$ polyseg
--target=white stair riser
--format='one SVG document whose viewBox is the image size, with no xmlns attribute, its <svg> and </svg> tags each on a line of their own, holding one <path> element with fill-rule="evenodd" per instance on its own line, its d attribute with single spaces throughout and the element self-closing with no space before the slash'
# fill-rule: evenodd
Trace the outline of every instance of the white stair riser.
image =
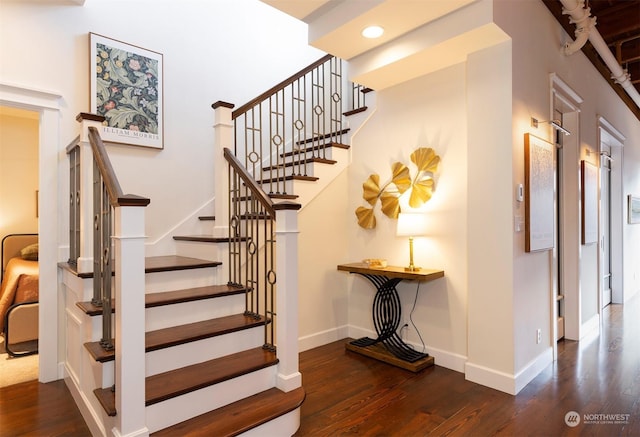
<svg viewBox="0 0 640 437">
<path fill-rule="evenodd" d="M 275 169 L 265 170 L 263 178 L 272 178 L 285 176 L 289 176 L 294 174 L 299 175 L 310 176 L 314 176 L 314 167 L 317 165 L 329 165 L 327 164 L 318 164 L 310 162 L 305 165 L 303 162 L 299 165 L 292 166 L 288 166 L 279 169 Z"/>
<path fill-rule="evenodd" d="M 272 194 L 271 191 L 273 190 L 275 194 L 282 194 L 282 182 L 279 184 L 275 182 L 272 184 L 268 182 L 266 183 L 261 183 L 260 185 L 264 191 L 268 194 Z M 286 194 L 294 194 L 293 189 L 293 180 L 288 180 L 284 182 L 284 189 L 286 192 Z M 280 193 L 275 193 L 276 190 L 280 190 Z"/>
<path fill-rule="evenodd" d="M 300 153 L 296 154 L 295 156 L 295 160 L 299 161 L 303 159 L 317 158 L 330 159 L 335 159 L 335 151 L 344 150 L 339 147 L 328 147 L 324 150 L 320 149 L 316 149 L 315 151 L 307 150 L 304 154 Z M 294 155 L 288 155 L 284 158 L 286 162 L 292 162 L 294 159 Z M 350 140 L 349 140 L 348 136 L 343 136 L 342 143 L 345 144 L 349 144 Z M 308 144 L 299 147 L 305 147 L 309 148 L 312 145 Z"/>
<path fill-rule="evenodd" d="M 184 241 L 176 240 L 176 255 L 197 258 L 212 261 L 220 261 L 218 246 L 229 243 L 194 242 L 192 241 Z M 213 235 L 213 227 L 211 231 L 202 233 L 202 235 Z M 226 267 L 220 266 L 218 269 Z"/>
<path fill-rule="evenodd" d="M 318 195 L 342 172 L 348 167 L 349 159 L 349 151 L 344 149 L 336 149 L 334 154 L 337 158 L 337 163 L 333 165 L 319 165 L 315 174 L 319 178 L 318 181 L 313 182 L 298 180 L 293 181 L 293 193 L 298 196 L 296 202 L 300 203 L 303 207 L 308 204 Z"/>
<path fill-rule="evenodd" d="M 146 293 L 167 291 L 197 287 L 217 284 L 217 275 L 216 269 L 222 266 L 217 267 L 161 272 L 147 273 L 145 279 L 145 289 Z"/>
<path fill-rule="evenodd" d="M 150 376 L 228 355 L 250 349 L 262 346 L 264 342 L 264 325 L 253 328 L 201 340 L 187 343 L 172 347 L 146 353 L 146 376 Z"/>
<path fill-rule="evenodd" d="M 146 407 L 146 421 L 149 432 L 154 432 L 184 421 L 220 407 L 266 390 L 275 386 L 275 374 L 278 366 L 272 366 L 239 377 L 152 405 Z"/>
<path fill-rule="evenodd" d="M 300 425 L 300 407 L 290 412 L 239 435 L 243 437 L 254 437 L 277 436 L 291 436 L 295 434 Z"/>
<path fill-rule="evenodd" d="M 239 294 L 215 298 L 157 307 L 147 308 L 145 314 L 145 328 L 147 332 L 174 326 L 197 322 L 244 312 L 245 306 L 244 294 Z"/>
<path fill-rule="evenodd" d="M 93 374 L 96 379 L 94 387 L 103 388 L 112 387 L 115 383 L 115 362 L 111 361 L 102 363 L 96 362 L 94 361 L 93 368 Z"/>
</svg>

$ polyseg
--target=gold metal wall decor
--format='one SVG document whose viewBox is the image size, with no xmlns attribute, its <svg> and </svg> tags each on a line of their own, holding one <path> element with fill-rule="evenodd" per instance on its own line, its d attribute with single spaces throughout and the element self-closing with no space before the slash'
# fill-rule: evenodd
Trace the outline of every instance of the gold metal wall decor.
<svg viewBox="0 0 640 437">
<path fill-rule="evenodd" d="M 392 173 L 391 179 L 381 186 L 379 174 L 371 174 L 363 184 L 363 198 L 372 207 L 358 207 L 355 212 L 360 226 L 366 229 L 372 229 L 376 227 L 376 219 L 374 210 L 376 203 L 380 200 L 382 212 L 388 217 L 396 220 L 401 210 L 399 197 L 410 189 L 409 205 L 413 208 L 418 208 L 431 199 L 434 186 L 434 175 L 437 170 L 440 160 L 432 148 L 419 148 L 410 155 L 410 159 L 417 167 L 416 178 L 412 178 L 408 166 L 396 161 L 391 167 Z"/>
</svg>

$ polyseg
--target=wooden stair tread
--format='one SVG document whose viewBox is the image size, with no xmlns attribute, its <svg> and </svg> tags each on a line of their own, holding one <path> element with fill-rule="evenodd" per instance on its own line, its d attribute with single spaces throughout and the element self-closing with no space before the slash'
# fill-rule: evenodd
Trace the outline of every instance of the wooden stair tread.
<svg viewBox="0 0 640 437">
<path fill-rule="evenodd" d="M 179 290 L 162 292 L 148 293 L 145 296 L 145 307 L 148 308 L 165 305 L 192 301 L 238 294 L 246 292 L 246 287 L 231 285 L 213 285 Z"/>
<path fill-rule="evenodd" d="M 298 175 L 288 175 L 290 176 L 286 176 L 271 178 L 269 178 L 258 181 L 259 184 L 267 184 L 271 182 L 284 181 L 298 180 L 305 181 L 316 181 L 320 179 L 317 177 L 306 176 Z"/>
<path fill-rule="evenodd" d="M 115 392 L 110 388 L 98 388 L 93 391 L 99 402 L 109 417 L 110 416 L 116 416 L 117 413 L 115 403 Z"/>
<path fill-rule="evenodd" d="M 229 242 L 229 237 L 214 237 L 210 235 L 206 235 L 202 234 L 202 235 L 178 236 L 173 236 L 173 239 L 177 241 L 188 241 L 199 242 L 220 243 L 224 243 Z"/>
<path fill-rule="evenodd" d="M 200 389 L 222 382 L 268 367 L 275 365 L 279 362 L 274 352 L 259 347 L 237 353 L 147 377 L 145 379 L 146 386 L 145 405 L 148 406 Z M 109 388 L 94 389 L 94 393 L 109 416 L 115 416 L 117 412 L 115 406 L 115 391 Z"/>
<path fill-rule="evenodd" d="M 152 376 L 146 378 L 146 402 L 147 406 L 231 379 L 277 364 L 278 360 L 275 353 L 259 347 L 230 355 Z"/>
<path fill-rule="evenodd" d="M 344 112 L 343 115 L 347 117 L 353 115 L 363 112 L 365 112 L 368 108 L 367 106 L 363 106 L 358 108 Z"/>
<path fill-rule="evenodd" d="M 293 194 L 266 194 L 272 199 L 277 199 L 290 200 L 294 200 L 298 198 L 300 196 Z"/>
<path fill-rule="evenodd" d="M 145 294 L 145 308 L 150 308 L 160 306 L 206 299 L 244 293 L 247 288 L 230 285 L 213 285 L 200 287 L 163 292 L 149 293 Z M 102 308 L 93 304 L 91 301 L 76 302 L 76 304 L 84 313 L 90 316 L 95 316 L 102 315 Z M 115 308 L 115 299 L 112 302 L 112 312 Z"/>
<path fill-rule="evenodd" d="M 328 159 L 316 157 L 304 159 L 297 161 L 291 161 L 277 165 L 268 166 L 263 168 L 264 171 L 269 171 L 273 169 L 290 167 L 307 164 L 308 163 L 319 163 L 333 165 L 338 162 L 335 160 Z"/>
<path fill-rule="evenodd" d="M 266 323 L 264 317 L 255 317 L 242 314 L 237 314 L 228 316 L 162 329 L 149 332 L 145 334 L 145 347 L 147 352 L 169 347 L 189 342 L 226 334 L 263 325 Z"/>
<path fill-rule="evenodd" d="M 171 271 L 215 267 L 221 265 L 222 263 L 218 261 L 211 261 L 188 257 L 170 255 L 168 256 L 163 256 L 149 257 L 145 258 L 145 272 L 147 273 Z"/>
<path fill-rule="evenodd" d="M 154 437 L 169 437 L 179 435 L 187 435 L 195 437 L 216 436 L 235 436 L 248 431 L 267 422 L 290 412 L 301 406 L 306 396 L 304 389 L 301 387 L 285 393 L 275 387 L 270 389 L 201 415 L 151 434 Z"/>
<path fill-rule="evenodd" d="M 182 344 L 222 335 L 264 325 L 265 321 L 264 317 L 255 318 L 255 317 L 242 314 L 238 314 L 182 325 L 170 327 L 152 331 L 145 333 L 145 352 L 149 352 Z M 106 351 L 101 347 L 99 342 L 87 342 L 85 346 L 93 358 L 99 362 L 104 362 L 113 361 L 115 357 L 115 350 Z"/>
<path fill-rule="evenodd" d="M 329 133 L 321 135 L 317 135 L 313 137 L 302 140 L 296 142 L 296 144 L 305 144 L 313 142 L 316 142 L 328 139 L 334 138 L 334 137 L 348 133 L 351 130 L 348 128 L 338 131 Z"/>
<path fill-rule="evenodd" d="M 301 149 L 287 152 L 280 155 L 282 157 L 286 157 L 299 154 L 303 154 L 311 152 L 315 150 L 316 151 L 332 147 L 348 150 L 350 146 L 346 144 L 332 142 L 329 143 L 318 145 L 312 147 L 308 147 Z"/>
<path fill-rule="evenodd" d="M 219 261 L 211 261 L 188 257 L 171 255 L 169 256 L 165 256 L 145 257 L 145 273 L 149 273 L 181 270 L 214 267 L 221 265 L 223 263 Z M 82 278 L 93 278 L 93 272 L 83 273 L 77 273 L 77 266 L 67 263 L 58 263 L 59 266 Z"/>
</svg>

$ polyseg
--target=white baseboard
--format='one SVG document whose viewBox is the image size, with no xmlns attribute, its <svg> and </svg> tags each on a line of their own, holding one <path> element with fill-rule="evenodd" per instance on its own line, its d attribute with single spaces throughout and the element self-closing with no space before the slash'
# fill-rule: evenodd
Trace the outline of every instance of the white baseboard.
<svg viewBox="0 0 640 437">
<path fill-rule="evenodd" d="M 465 368 L 465 379 L 512 395 L 516 395 L 523 388 L 553 361 L 553 348 L 547 348 L 544 352 L 524 366 L 516 375 L 499 371 L 483 366 L 467 362 Z"/>
<path fill-rule="evenodd" d="M 349 327 L 346 325 L 343 326 L 301 337 L 298 339 L 299 351 L 301 352 L 321 346 L 349 337 Z"/>
<path fill-rule="evenodd" d="M 521 370 L 515 375 L 515 392 L 516 394 L 544 370 L 547 366 L 553 362 L 553 348 L 549 347 L 534 359 L 531 361 Z"/>
<path fill-rule="evenodd" d="M 580 330 L 580 341 L 590 336 L 599 334 L 600 328 L 600 315 L 598 314 L 593 315 L 588 321 L 582 323 Z"/>
<path fill-rule="evenodd" d="M 465 366 L 465 379 L 472 382 L 482 385 L 510 394 L 515 395 L 515 379 L 514 375 L 499 371 L 483 366 L 467 362 Z"/>
<path fill-rule="evenodd" d="M 96 417 L 96 413 L 91 406 L 90 402 L 81 391 L 74 380 L 67 371 L 66 366 L 64 373 L 65 373 L 64 380 L 86 424 L 90 431 L 92 436 L 107 436 L 106 430 L 98 417 Z"/>
</svg>

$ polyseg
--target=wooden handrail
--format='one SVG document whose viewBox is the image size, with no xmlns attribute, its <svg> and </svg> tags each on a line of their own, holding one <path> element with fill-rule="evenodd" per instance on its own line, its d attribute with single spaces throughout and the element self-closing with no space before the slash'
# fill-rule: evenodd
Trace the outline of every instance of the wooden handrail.
<svg viewBox="0 0 640 437">
<path fill-rule="evenodd" d="M 70 154 L 75 148 L 79 146 L 80 140 L 80 135 L 77 136 L 77 137 L 73 139 L 65 149 L 67 154 Z"/>
<path fill-rule="evenodd" d="M 96 163 L 103 178 L 106 189 L 109 196 L 109 202 L 113 207 L 124 206 L 146 206 L 150 203 L 149 199 L 140 196 L 128 194 L 124 195 L 107 154 L 104 144 L 99 134 L 98 129 L 93 126 L 89 128 L 88 136 Z"/>
<path fill-rule="evenodd" d="M 235 119 L 246 112 L 253 107 L 284 88 L 322 64 L 333 58 L 333 55 L 328 54 L 312 64 L 276 85 L 232 112 L 232 119 Z"/>
<path fill-rule="evenodd" d="M 229 148 L 224 148 L 224 157 L 237 173 L 243 181 L 247 187 L 257 199 L 265 208 L 271 217 L 275 217 L 274 203 L 251 176 L 232 152 Z"/>
</svg>

